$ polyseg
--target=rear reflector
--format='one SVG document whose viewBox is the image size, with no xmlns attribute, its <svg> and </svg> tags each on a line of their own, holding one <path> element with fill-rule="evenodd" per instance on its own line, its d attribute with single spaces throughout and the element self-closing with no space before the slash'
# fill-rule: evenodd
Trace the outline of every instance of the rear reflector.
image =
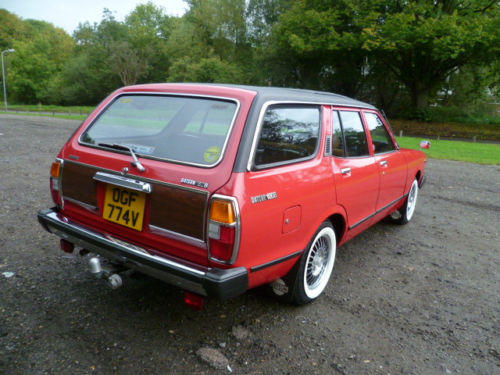
<svg viewBox="0 0 500 375">
<path fill-rule="evenodd" d="M 190 292 L 186 291 L 184 295 L 184 300 L 186 304 L 194 309 L 198 310 L 202 310 L 204 307 L 204 301 L 205 301 L 203 296 Z"/>
<path fill-rule="evenodd" d="M 60 241 L 60 246 L 61 250 L 67 253 L 72 253 L 74 249 L 74 244 L 66 240 L 62 239 Z"/>
</svg>

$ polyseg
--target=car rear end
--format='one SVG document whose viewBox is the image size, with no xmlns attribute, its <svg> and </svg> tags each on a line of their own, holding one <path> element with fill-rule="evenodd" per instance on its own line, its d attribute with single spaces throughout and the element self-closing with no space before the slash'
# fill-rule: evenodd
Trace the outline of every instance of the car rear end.
<svg viewBox="0 0 500 375">
<path fill-rule="evenodd" d="M 248 112 L 256 93 L 239 88 L 204 85 L 157 84 L 126 87 L 115 92 L 100 105 L 74 134 L 61 151 L 51 169 L 50 188 L 55 207 L 40 211 L 38 217 L 41 224 L 49 231 L 61 237 L 61 249 L 71 252 L 75 246 L 94 253 L 120 267 L 135 269 L 200 295 L 211 295 L 223 298 L 235 296 L 248 288 L 247 269 L 233 265 L 237 257 L 240 233 L 238 200 L 217 193 L 230 180 L 235 157 Z M 92 267 L 96 274 L 104 274 L 102 265 L 97 263 Z M 108 277 L 115 272 L 104 273 Z"/>
</svg>

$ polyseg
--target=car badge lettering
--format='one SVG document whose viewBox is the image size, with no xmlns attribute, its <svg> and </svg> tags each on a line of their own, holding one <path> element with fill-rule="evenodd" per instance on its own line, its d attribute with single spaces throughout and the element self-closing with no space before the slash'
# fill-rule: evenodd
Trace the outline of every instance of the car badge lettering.
<svg viewBox="0 0 500 375">
<path fill-rule="evenodd" d="M 271 192 L 269 193 L 257 196 L 251 197 L 251 201 L 253 204 L 258 203 L 264 202 L 270 200 L 278 198 L 278 196 L 277 192 Z"/>
<path fill-rule="evenodd" d="M 204 182 L 197 181 L 190 179 L 185 178 L 181 178 L 181 183 L 183 183 L 189 185 L 203 188 L 207 189 L 209 185 L 208 183 Z"/>
</svg>

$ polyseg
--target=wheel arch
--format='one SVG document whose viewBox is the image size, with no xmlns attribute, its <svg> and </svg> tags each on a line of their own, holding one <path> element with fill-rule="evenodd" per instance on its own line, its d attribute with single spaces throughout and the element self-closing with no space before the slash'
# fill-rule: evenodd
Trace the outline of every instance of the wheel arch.
<svg viewBox="0 0 500 375">
<path fill-rule="evenodd" d="M 336 237 L 337 245 L 341 243 L 346 231 L 346 222 L 345 218 L 342 214 L 338 213 L 334 213 L 327 219 L 332 225 L 333 226 Z"/>
<path fill-rule="evenodd" d="M 421 170 L 418 170 L 415 177 L 420 185 L 421 182 L 422 174 Z"/>
</svg>

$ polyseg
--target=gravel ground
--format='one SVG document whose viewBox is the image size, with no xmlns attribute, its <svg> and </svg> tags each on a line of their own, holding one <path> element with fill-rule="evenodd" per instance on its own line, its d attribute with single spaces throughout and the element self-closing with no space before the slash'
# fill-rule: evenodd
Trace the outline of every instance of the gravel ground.
<svg viewBox="0 0 500 375">
<path fill-rule="evenodd" d="M 205 310 L 198 312 L 185 307 L 180 290 L 147 277 L 125 278 L 123 288 L 113 291 L 86 273 L 86 259 L 58 251 L 58 238 L 45 232 L 36 221 L 37 210 L 51 206 L 48 184 L 49 167 L 59 149 L 80 123 L 76 121 L 0 114 L 0 374 L 266 374 L 500 374 L 500 234 L 500 167 L 432 160 L 428 164 L 427 182 L 421 193 L 414 220 L 406 226 L 379 223 L 341 248 L 332 279 L 324 295 L 313 304 L 297 307 L 280 304 L 257 289 L 229 301 L 208 300 Z"/>
</svg>

